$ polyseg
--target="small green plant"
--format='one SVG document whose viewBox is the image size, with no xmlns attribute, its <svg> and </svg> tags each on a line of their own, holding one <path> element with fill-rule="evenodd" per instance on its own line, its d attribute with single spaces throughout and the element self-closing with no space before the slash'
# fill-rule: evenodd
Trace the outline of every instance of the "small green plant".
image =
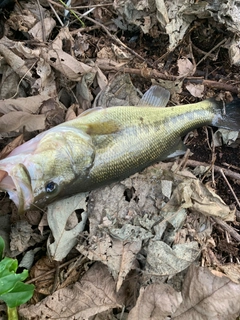
<svg viewBox="0 0 240 320">
<path fill-rule="evenodd" d="M 9 320 L 18 319 L 17 308 L 20 305 L 26 302 L 32 297 L 34 290 L 34 285 L 26 284 L 22 282 L 28 277 L 28 272 L 29 271 L 25 270 L 21 273 L 16 273 L 18 266 L 18 260 L 6 257 L 3 258 L 4 251 L 5 245 L 4 241 L 2 237 L 0 237 L 0 300 L 2 300 L 7 304 L 8 318 Z"/>
</svg>

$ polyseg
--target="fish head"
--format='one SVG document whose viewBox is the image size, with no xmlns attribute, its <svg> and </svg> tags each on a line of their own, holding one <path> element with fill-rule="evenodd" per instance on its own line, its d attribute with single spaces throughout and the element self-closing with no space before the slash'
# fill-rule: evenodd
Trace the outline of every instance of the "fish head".
<svg viewBox="0 0 240 320">
<path fill-rule="evenodd" d="M 52 202 L 75 192 L 71 187 L 77 179 L 81 179 L 84 184 L 84 179 L 88 178 L 89 171 L 93 164 L 94 158 L 94 150 L 90 136 L 80 130 L 63 126 L 59 128 L 56 127 L 40 135 L 18 147 L 7 157 L 0 161 L 0 189 L 6 191 L 18 208 L 19 212 L 23 212 L 31 208 L 42 208 Z"/>
</svg>

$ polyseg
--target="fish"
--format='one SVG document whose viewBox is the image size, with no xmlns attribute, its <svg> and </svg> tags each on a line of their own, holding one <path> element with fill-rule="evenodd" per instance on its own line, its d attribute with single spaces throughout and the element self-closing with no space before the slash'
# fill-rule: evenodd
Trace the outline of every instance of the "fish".
<svg viewBox="0 0 240 320">
<path fill-rule="evenodd" d="M 8 192 L 10 198 L 16 205 L 20 213 L 33 208 L 43 208 L 55 201 L 77 193 L 90 191 L 113 182 L 122 180 L 132 175 L 155 163 L 184 153 L 185 148 L 182 142 L 181 138 L 193 129 L 207 125 L 240 131 L 240 98 L 224 105 L 222 101 L 210 99 L 192 104 L 180 105 L 172 107 L 165 107 L 169 99 L 170 93 L 160 86 L 154 85 L 146 92 L 137 106 L 120 106 L 105 108 L 99 107 L 87 110 L 74 120 L 70 120 L 39 134 L 35 137 L 14 149 L 8 156 L 0 161 L 0 190 Z"/>
</svg>

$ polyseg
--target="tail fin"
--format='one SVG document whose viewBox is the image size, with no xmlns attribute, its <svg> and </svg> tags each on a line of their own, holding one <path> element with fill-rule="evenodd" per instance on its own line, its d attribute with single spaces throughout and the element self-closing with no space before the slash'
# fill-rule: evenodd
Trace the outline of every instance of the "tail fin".
<svg viewBox="0 0 240 320">
<path fill-rule="evenodd" d="M 224 106 L 225 105 L 221 102 L 217 102 L 217 112 L 213 120 L 212 125 L 218 127 L 234 131 L 240 131 L 240 99 L 236 97 L 232 102 L 228 103 Z"/>
</svg>

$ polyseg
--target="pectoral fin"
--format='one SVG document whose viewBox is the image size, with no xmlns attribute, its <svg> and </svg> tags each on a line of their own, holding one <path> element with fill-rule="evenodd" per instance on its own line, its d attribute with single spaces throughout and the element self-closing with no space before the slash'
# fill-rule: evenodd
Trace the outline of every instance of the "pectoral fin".
<svg viewBox="0 0 240 320">
<path fill-rule="evenodd" d="M 141 99 L 138 104 L 140 106 L 148 106 L 161 107 L 165 107 L 167 104 L 169 100 L 170 96 L 170 92 L 162 87 L 158 85 L 152 85 L 149 90 L 145 93 Z"/>
</svg>

